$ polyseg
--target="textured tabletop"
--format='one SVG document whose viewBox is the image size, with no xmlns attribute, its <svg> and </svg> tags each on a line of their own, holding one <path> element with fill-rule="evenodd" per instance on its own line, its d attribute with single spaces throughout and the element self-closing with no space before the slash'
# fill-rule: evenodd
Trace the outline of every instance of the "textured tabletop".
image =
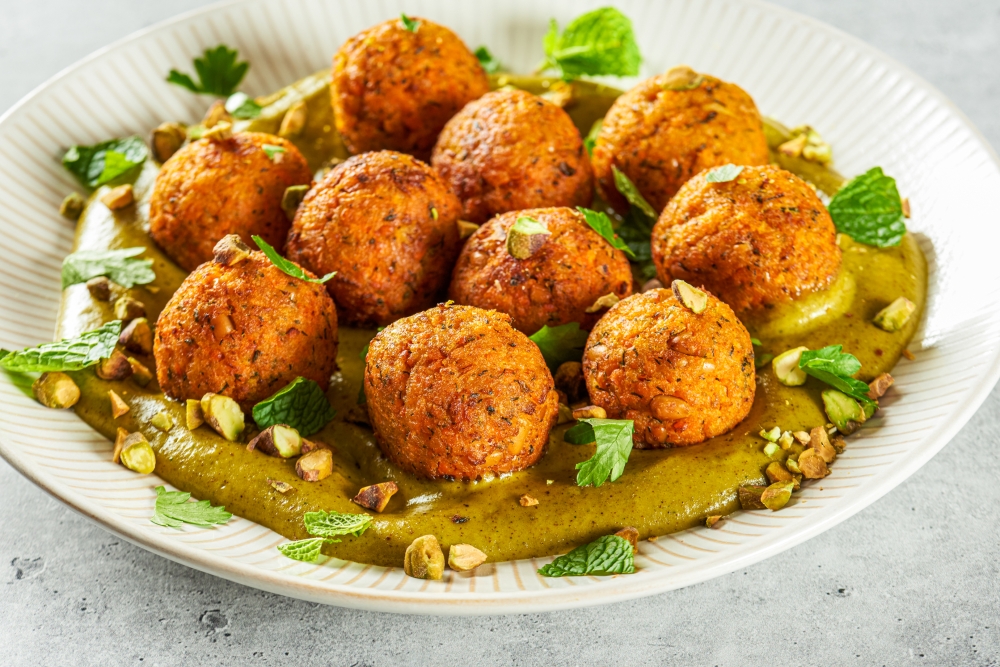
<svg viewBox="0 0 1000 667">
<path fill-rule="evenodd" d="M 627 603 L 548 614 L 458 619 L 356 612 L 279 597 L 203 574 L 123 542 L 46 495 L 0 460 L 0 665 L 215 665 L 224 664 L 341 665 L 653 665 L 996 665 L 1000 660 L 1000 486 L 1000 390 L 996 390 L 954 440 L 914 476 L 867 509 L 821 536 L 754 566 L 696 586 Z M 942 90 L 968 115 L 994 146 L 1000 146 L 1000 8 L 998 0 L 779 0 L 782 4 L 832 24 L 894 57 Z M 91 52 L 138 29 L 205 3 L 194 0 L 0 0 L 0 113 L 52 75 Z"/>
</svg>

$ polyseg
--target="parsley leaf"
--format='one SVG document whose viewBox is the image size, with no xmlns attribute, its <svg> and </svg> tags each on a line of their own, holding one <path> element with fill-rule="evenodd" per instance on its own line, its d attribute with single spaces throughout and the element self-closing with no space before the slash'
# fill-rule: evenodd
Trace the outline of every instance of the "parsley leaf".
<svg viewBox="0 0 1000 667">
<path fill-rule="evenodd" d="M 230 520 L 233 515 L 220 506 L 214 508 L 208 500 L 197 501 L 192 503 L 188 502 L 191 494 L 177 491 L 173 492 L 166 491 L 164 486 L 157 486 L 155 490 L 157 495 L 155 505 L 155 510 L 151 522 L 165 527 L 180 528 L 184 523 L 199 526 L 208 526 L 220 524 L 224 524 Z"/>
<path fill-rule="evenodd" d="M 710 183 L 721 183 L 730 182 L 736 179 L 745 167 L 731 164 L 716 167 L 708 171 L 706 175 L 706 181 Z"/>
<path fill-rule="evenodd" d="M 322 284 L 328 281 L 337 274 L 332 272 L 321 278 L 311 278 L 296 264 L 284 258 L 270 245 L 258 236 L 252 236 L 252 238 L 257 245 L 274 265 L 289 276 L 313 283 Z"/>
<path fill-rule="evenodd" d="M 590 227 L 604 238 L 613 247 L 624 252 L 625 254 L 634 259 L 636 255 L 630 247 L 616 235 L 610 219 L 605 213 L 596 211 L 582 207 L 577 207 L 577 210 L 584 216 L 585 220 Z"/>
<path fill-rule="evenodd" d="M 580 424 L 567 431 L 567 435 L 575 431 L 574 436 L 579 440 L 585 439 L 585 429 L 580 425 L 588 425 L 594 434 L 590 442 L 596 442 L 597 448 L 593 457 L 576 465 L 578 486 L 594 485 L 596 488 L 608 480 L 615 482 L 622 474 L 633 447 L 633 438 L 634 422 L 630 420 L 592 419 L 579 419 Z"/>
<path fill-rule="evenodd" d="M 261 429 L 277 424 L 284 424 L 296 429 L 304 438 L 321 430 L 336 414 L 323 391 L 315 381 L 300 376 L 291 383 L 270 397 L 254 405 L 252 412 L 254 420 Z"/>
<path fill-rule="evenodd" d="M 539 348 L 548 366 L 554 370 L 567 361 L 577 361 L 582 358 L 583 350 L 587 340 L 588 332 L 581 330 L 578 323 L 573 322 L 555 327 L 544 326 L 538 331 L 529 337 Z"/>
<path fill-rule="evenodd" d="M 108 323 L 95 330 L 82 334 L 78 337 L 40 345 L 36 347 L 8 353 L 0 357 L 0 367 L 15 372 L 40 372 L 73 371 L 84 369 L 110 357 L 114 351 L 120 334 L 122 321 L 116 320 Z"/>
<path fill-rule="evenodd" d="M 260 116 L 262 108 L 254 99 L 241 92 L 237 92 L 230 96 L 225 103 L 225 109 L 233 118 L 240 119 L 253 119 Z"/>
<path fill-rule="evenodd" d="M 406 30 L 413 33 L 416 33 L 421 23 L 419 20 L 413 19 L 402 13 L 400 14 L 400 20 Z"/>
<path fill-rule="evenodd" d="M 275 155 L 286 152 L 285 148 L 281 146 L 270 144 L 263 144 L 261 147 L 269 159 L 273 160 Z"/>
<path fill-rule="evenodd" d="M 862 405 L 874 403 L 867 395 L 870 387 L 865 383 L 852 377 L 861 370 L 861 363 L 856 357 L 848 353 L 843 352 L 842 345 L 831 345 L 818 350 L 807 350 L 802 352 L 799 362 L 799 369 L 859 401 Z"/>
<path fill-rule="evenodd" d="M 845 233 L 856 241 L 878 247 L 889 247 L 898 245 L 906 232 L 902 204 L 894 179 L 885 175 L 880 167 L 874 167 L 866 173 L 855 178 L 840 189 L 830 202 L 828 209 L 838 232 Z"/>
<path fill-rule="evenodd" d="M 500 71 L 502 66 L 499 60 L 495 58 L 486 46 L 480 46 L 474 53 L 483 68 L 489 75 Z"/>
<path fill-rule="evenodd" d="M 120 139 L 114 139 L 89 146 L 76 145 L 69 148 L 62 158 L 62 164 L 69 171 L 87 188 L 96 188 L 113 182 L 120 183 L 132 180 L 138 176 L 139 169 L 148 156 L 148 149 L 144 141 L 137 135 Z"/>
<path fill-rule="evenodd" d="M 628 574 L 634 573 L 634 549 L 629 541 L 617 535 L 605 535 L 586 545 L 577 548 L 565 555 L 557 557 L 553 562 L 539 569 L 537 573 L 547 577 Z"/>
<path fill-rule="evenodd" d="M 249 67 L 247 62 L 237 62 L 238 51 L 221 44 L 213 49 L 206 49 L 201 58 L 195 58 L 193 62 L 199 79 L 197 83 L 188 75 L 172 68 L 166 80 L 196 93 L 210 94 L 222 97 L 232 95 L 245 76 Z"/>
<path fill-rule="evenodd" d="M 372 516 L 367 514 L 342 513 L 334 511 L 305 512 L 303 519 L 307 532 L 311 535 L 328 538 L 343 535 L 361 536 L 372 523 Z"/>
<path fill-rule="evenodd" d="M 584 139 L 583 142 L 589 156 L 593 157 L 593 152 L 598 135 L 599 135 L 603 125 L 603 119 L 599 119 L 594 122 L 590 130 Z"/>
<path fill-rule="evenodd" d="M 153 259 L 131 259 L 147 250 L 143 246 L 116 250 L 102 251 L 79 251 L 71 254 L 64 259 L 62 267 L 62 284 L 63 290 L 74 284 L 83 283 L 95 277 L 104 276 L 125 288 L 152 283 L 157 277 L 152 269 Z"/>
<path fill-rule="evenodd" d="M 605 7 L 583 14 L 570 22 L 560 35 L 554 18 L 550 23 L 550 28 L 543 41 L 546 58 L 543 68 L 555 67 L 561 70 L 562 77 L 567 80 L 586 75 L 604 75 L 633 76 L 638 74 L 641 57 L 630 20 L 616 8 Z"/>
</svg>

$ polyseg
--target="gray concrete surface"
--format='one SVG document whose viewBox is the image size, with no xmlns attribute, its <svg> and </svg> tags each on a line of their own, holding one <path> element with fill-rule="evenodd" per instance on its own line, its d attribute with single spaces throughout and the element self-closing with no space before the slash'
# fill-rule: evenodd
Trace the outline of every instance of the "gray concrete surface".
<svg viewBox="0 0 1000 667">
<path fill-rule="evenodd" d="M 1000 660 L 1000 532 L 996 519 L 1000 498 L 1000 464 L 996 453 L 1000 429 L 999 389 L 948 447 L 908 481 L 868 509 L 818 538 L 748 569 L 686 589 L 631 602 L 564 613 L 461 619 L 362 613 L 300 602 L 242 587 L 178 565 L 118 540 L 45 495 L 0 460 L 0 665 L 230 665 L 243 664 L 334 665 L 587 665 L 599 662 L 634 665 L 997 665 Z M 967 113 L 995 146 L 1000 146 L 1000 3 L 995 0 L 780 0 L 783 4 L 838 26 L 894 56 L 939 87 Z M 114 39 L 202 3 L 197 0 L 33 0 L 0 0 L 0 110 L 7 108 L 47 77 Z"/>
</svg>

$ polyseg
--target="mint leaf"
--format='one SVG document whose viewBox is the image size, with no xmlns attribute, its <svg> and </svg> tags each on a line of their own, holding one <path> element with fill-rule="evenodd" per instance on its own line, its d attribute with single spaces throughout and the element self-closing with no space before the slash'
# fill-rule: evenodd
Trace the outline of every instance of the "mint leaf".
<svg viewBox="0 0 1000 667">
<path fill-rule="evenodd" d="M 906 232 L 902 203 L 894 179 L 885 175 L 880 167 L 874 167 L 866 173 L 855 178 L 840 189 L 830 202 L 828 209 L 838 232 L 846 234 L 856 241 L 878 247 L 898 246 Z"/>
<path fill-rule="evenodd" d="M 799 363 L 799 367 L 808 374 L 833 387 L 859 401 L 862 405 L 874 403 L 868 396 L 869 386 L 865 383 L 852 377 L 861 370 L 861 362 L 854 356 L 842 351 L 842 345 L 831 345 L 818 350 L 807 350 L 802 352 Z"/>
<path fill-rule="evenodd" d="M 596 141 L 603 125 L 603 119 L 599 119 L 594 122 L 590 130 L 584 139 L 583 142 L 589 156 L 593 157 L 593 151 L 596 144 Z"/>
<path fill-rule="evenodd" d="M 593 575 L 598 576 L 634 573 L 634 549 L 629 541 L 617 535 L 605 535 L 586 545 L 577 548 L 565 555 L 557 557 L 552 563 L 545 565 L 537 571 L 543 576 L 549 577 Z"/>
<path fill-rule="evenodd" d="M 81 370 L 110 357 L 114 351 L 120 334 L 122 321 L 116 320 L 108 323 L 95 330 L 82 334 L 77 337 L 40 345 L 36 347 L 8 353 L 0 358 L 0 367 L 15 372 L 40 372 L 73 371 Z"/>
<path fill-rule="evenodd" d="M 651 243 L 651 233 L 657 219 L 656 211 L 641 194 L 629 177 L 613 166 L 612 170 L 616 188 L 629 202 L 630 207 L 617 231 L 619 236 L 633 252 L 634 258 L 632 262 L 638 266 L 640 274 L 647 279 L 656 277 L 656 269 L 652 260 Z"/>
<path fill-rule="evenodd" d="M 193 62 L 200 81 L 196 82 L 189 76 L 172 68 L 166 80 L 196 93 L 202 93 L 225 97 L 233 94 L 246 74 L 249 67 L 248 62 L 238 62 L 238 51 L 221 44 L 213 49 L 206 49 L 201 58 L 195 58 Z"/>
<path fill-rule="evenodd" d="M 613 247 L 622 251 L 631 258 L 635 258 L 635 253 L 629 246 L 616 235 L 610 219 L 605 213 L 596 211 L 582 207 L 577 207 L 577 209 L 584 217 L 588 225 L 605 239 Z"/>
<path fill-rule="evenodd" d="M 316 562 L 321 554 L 321 549 L 326 540 L 320 537 L 308 538 L 278 545 L 277 548 L 282 554 L 291 559 L 309 563 Z"/>
<path fill-rule="evenodd" d="M 319 284 L 323 284 L 336 275 L 336 272 L 332 272 L 321 278 L 311 278 L 296 264 L 284 258 L 271 246 L 258 236 L 252 236 L 252 238 L 257 245 L 274 265 L 288 275 L 305 281 Z"/>
<path fill-rule="evenodd" d="M 587 340 L 588 332 L 581 330 L 578 323 L 574 322 L 554 327 L 544 326 L 538 331 L 529 337 L 539 348 L 549 368 L 553 370 L 566 361 L 577 361 L 582 358 L 583 350 Z"/>
<path fill-rule="evenodd" d="M 148 156 L 148 149 L 144 141 L 137 135 L 120 139 L 115 139 L 88 146 L 76 145 L 69 148 L 62 158 L 62 164 L 69 171 L 87 188 L 96 188 L 113 182 L 120 183 L 132 180 L 138 176 L 139 169 Z"/>
<path fill-rule="evenodd" d="M 370 345 L 370 341 L 365 344 L 361 351 L 359 356 L 362 361 L 365 361 Z M 377 328 L 377 332 L 382 332 L 385 328 L 384 326 L 380 326 Z"/>
<path fill-rule="evenodd" d="M 537 220 L 528 216 L 519 216 L 510 229 L 528 236 L 540 234 L 543 235 L 551 235 L 551 232 L 542 224 Z"/>
<path fill-rule="evenodd" d="M 401 13 L 400 18 L 401 22 L 403 25 L 404 29 L 413 33 L 416 33 L 419 27 L 421 22 L 419 20 L 415 20 L 411 18 L 406 15 Z"/>
<path fill-rule="evenodd" d="M 593 76 L 602 75 L 633 76 L 638 74 L 641 57 L 630 20 L 616 8 L 606 7 L 583 14 L 575 19 L 559 34 L 557 25 L 554 20 L 550 23 L 550 28 L 543 41 L 546 57 L 545 66 L 560 68 L 563 79 L 572 79 L 587 75 Z"/>
<path fill-rule="evenodd" d="M 637 187 L 632 180 L 615 166 L 612 166 L 614 180 L 616 188 L 626 199 L 633 208 L 637 208 L 645 217 L 650 219 L 655 222 L 658 214 L 642 195 Z"/>
<path fill-rule="evenodd" d="M 622 474 L 631 452 L 633 445 L 634 422 L 630 420 L 592 419 L 579 419 L 580 423 L 589 424 L 593 430 L 597 448 L 593 457 L 576 465 L 578 486 L 594 485 L 596 488 L 608 480 L 615 482 Z"/>
<path fill-rule="evenodd" d="M 220 506 L 214 508 L 208 500 L 190 502 L 190 493 L 176 491 L 172 492 L 166 491 L 164 486 L 157 486 L 155 490 L 157 495 L 154 514 L 151 520 L 154 524 L 174 528 L 180 528 L 184 524 L 207 526 L 224 524 L 230 520 L 233 515 Z"/>
<path fill-rule="evenodd" d="M 721 166 L 711 169 L 706 175 L 706 181 L 710 183 L 721 183 L 730 182 L 736 179 L 743 170 L 744 166 L 738 166 L 731 164 Z"/>
<path fill-rule="evenodd" d="M 157 277 L 152 269 L 153 259 L 131 259 L 147 250 L 143 246 L 116 250 L 102 251 L 79 251 L 71 254 L 64 259 L 62 267 L 62 288 L 65 289 L 74 284 L 86 282 L 94 277 L 103 276 L 126 288 L 152 283 Z"/>
<path fill-rule="evenodd" d="M 261 147 L 269 159 L 273 160 L 275 155 L 286 152 L 285 148 L 281 146 L 269 144 L 263 144 Z"/>
<path fill-rule="evenodd" d="M 328 538 L 343 535 L 361 536 L 372 523 L 372 517 L 367 514 L 340 513 L 335 511 L 305 512 L 303 519 L 307 532 L 311 535 Z"/>
<path fill-rule="evenodd" d="M 278 424 L 284 424 L 296 429 L 304 438 L 317 432 L 333 419 L 336 413 L 332 408 L 325 394 L 316 382 L 299 376 L 291 383 L 272 396 L 254 406 L 252 412 L 254 420 L 261 429 Z"/>
<path fill-rule="evenodd" d="M 236 92 L 227 99 L 225 103 L 225 109 L 233 118 L 240 119 L 253 119 L 259 117 L 262 110 L 262 108 L 255 100 L 244 93 L 240 92 Z"/>
<path fill-rule="evenodd" d="M 497 72 L 501 69 L 502 65 L 485 46 L 480 46 L 474 53 L 483 68 L 489 75 Z"/>
</svg>

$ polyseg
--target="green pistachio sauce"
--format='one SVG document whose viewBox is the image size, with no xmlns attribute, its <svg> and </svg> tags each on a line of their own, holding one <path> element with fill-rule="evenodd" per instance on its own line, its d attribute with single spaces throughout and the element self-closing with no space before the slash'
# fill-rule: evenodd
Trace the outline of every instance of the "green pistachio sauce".
<svg viewBox="0 0 1000 667">
<path fill-rule="evenodd" d="M 365 534 L 323 547 L 326 554 L 362 563 L 399 566 L 405 549 L 416 536 L 434 533 L 444 546 L 467 542 L 483 550 L 491 561 L 547 556 L 563 552 L 627 525 L 636 526 L 642 538 L 681 530 L 702 522 L 706 516 L 738 510 L 737 487 L 764 482 L 761 428 L 777 425 L 786 430 L 805 430 L 827 422 L 819 396 L 821 385 L 811 378 L 803 388 L 780 386 L 769 367 L 760 370 L 757 394 L 750 415 L 729 433 L 697 446 L 655 451 L 633 451 L 622 478 L 597 488 L 575 486 L 575 465 L 593 455 L 594 445 L 573 446 L 561 440 L 568 425 L 554 428 L 546 455 L 532 468 L 500 478 L 467 483 L 421 480 L 397 469 L 382 456 L 370 429 L 342 421 L 357 399 L 364 366 L 358 355 L 375 331 L 341 329 L 338 367 L 328 395 L 339 416 L 313 438 L 335 446 L 333 475 L 318 483 L 305 483 L 295 475 L 294 462 L 247 451 L 244 445 L 228 442 L 205 425 L 192 432 L 184 426 L 184 405 L 165 398 L 154 381 L 142 389 L 131 381 L 103 382 L 90 370 L 74 373 L 83 395 L 75 410 L 84 421 L 112 440 L 118 426 L 145 433 L 156 453 L 156 474 L 178 488 L 294 539 L 306 537 L 301 515 L 309 510 L 364 511 L 350 500 L 362 486 L 394 479 L 400 489 Z M 870 323 L 876 312 L 901 295 L 923 308 L 926 289 L 926 260 L 911 235 L 896 248 L 876 249 L 841 238 L 844 255 L 842 274 L 831 289 L 770 313 L 767 319 L 746 324 L 765 343 L 756 352 L 777 354 L 799 344 L 814 348 L 840 343 L 862 361 L 865 381 L 894 367 L 920 319 L 914 316 L 904 330 L 890 335 Z M 78 225 L 76 249 L 99 249 L 146 246 L 158 278 L 154 285 L 124 290 L 145 303 L 152 322 L 186 275 L 159 251 L 148 237 L 148 198 L 158 167 L 148 163 L 135 185 L 139 204 L 115 215 L 93 198 Z M 334 130 L 324 72 L 268 97 L 263 115 L 242 128 L 275 132 L 283 112 L 300 98 L 309 106 L 307 129 L 296 142 L 314 167 L 346 154 Z M 74 336 L 113 318 L 111 304 L 95 302 L 84 285 L 73 285 L 64 292 L 58 337 Z M 584 133 L 607 110 L 618 91 L 590 84 L 574 84 L 576 101 L 568 110 Z M 111 416 L 107 390 L 113 389 L 130 404 L 132 410 L 116 422 Z M 539 93 L 548 88 L 543 80 L 509 76 L 497 85 L 517 85 Z M 150 425 L 151 418 L 165 410 L 176 424 L 167 434 Z M 267 480 L 285 481 L 296 490 L 282 495 Z M 526 493 L 538 499 L 538 506 L 522 508 L 517 500 Z M 153 358 L 141 359 L 153 368 Z"/>
</svg>

